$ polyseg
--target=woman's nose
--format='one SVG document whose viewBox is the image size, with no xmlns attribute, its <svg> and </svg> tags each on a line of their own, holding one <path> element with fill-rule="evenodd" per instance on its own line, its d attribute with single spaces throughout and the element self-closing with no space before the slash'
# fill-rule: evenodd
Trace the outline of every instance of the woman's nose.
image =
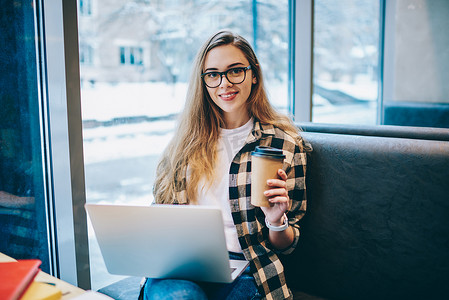
<svg viewBox="0 0 449 300">
<path fill-rule="evenodd" d="M 221 87 L 225 87 L 233 85 L 228 79 L 226 75 L 224 74 L 222 74 L 221 77 L 221 82 L 219 86 Z"/>
</svg>

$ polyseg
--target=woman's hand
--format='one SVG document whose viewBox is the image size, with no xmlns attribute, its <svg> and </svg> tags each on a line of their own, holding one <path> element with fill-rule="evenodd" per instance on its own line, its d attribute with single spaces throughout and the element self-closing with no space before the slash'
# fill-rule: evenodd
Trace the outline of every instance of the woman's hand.
<svg viewBox="0 0 449 300">
<path fill-rule="evenodd" d="M 266 184 L 271 188 L 265 191 L 264 195 L 269 198 L 269 202 L 275 205 L 269 207 L 261 207 L 269 223 L 275 226 L 281 226 L 284 222 L 283 216 L 285 212 L 289 209 L 290 201 L 286 187 L 287 175 L 283 169 L 279 169 L 277 173 L 280 178 L 276 179 L 269 179 Z"/>
</svg>

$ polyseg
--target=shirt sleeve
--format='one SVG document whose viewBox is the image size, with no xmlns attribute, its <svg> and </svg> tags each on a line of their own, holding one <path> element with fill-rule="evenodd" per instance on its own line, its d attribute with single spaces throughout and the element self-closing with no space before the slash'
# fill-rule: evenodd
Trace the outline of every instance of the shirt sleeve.
<svg viewBox="0 0 449 300">
<path fill-rule="evenodd" d="M 306 174 L 307 156 L 305 149 L 302 146 L 303 141 L 299 138 L 297 143 L 294 148 L 294 152 L 290 163 L 286 170 L 288 176 L 287 181 L 287 188 L 291 204 L 290 210 L 287 213 L 289 224 L 292 228 L 295 236 L 292 244 L 287 248 L 275 251 L 278 253 L 285 254 L 291 254 L 297 246 L 300 234 L 300 227 L 298 223 L 303 217 L 305 215 L 307 202 L 306 195 L 306 185 L 305 178 Z"/>
</svg>

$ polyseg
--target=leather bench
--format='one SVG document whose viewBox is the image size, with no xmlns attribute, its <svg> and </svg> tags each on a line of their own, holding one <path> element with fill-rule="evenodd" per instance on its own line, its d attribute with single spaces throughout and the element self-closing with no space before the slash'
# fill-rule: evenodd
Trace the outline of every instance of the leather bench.
<svg viewBox="0 0 449 300">
<path fill-rule="evenodd" d="M 444 299 L 449 293 L 449 207 L 449 130 L 445 129 L 388 126 L 352 126 L 312 124 L 298 124 L 304 131 L 303 136 L 315 148 L 310 157 L 307 182 L 309 195 L 308 211 L 302 222 L 300 245 L 293 255 L 284 257 L 289 285 L 292 289 L 330 299 Z"/>
</svg>

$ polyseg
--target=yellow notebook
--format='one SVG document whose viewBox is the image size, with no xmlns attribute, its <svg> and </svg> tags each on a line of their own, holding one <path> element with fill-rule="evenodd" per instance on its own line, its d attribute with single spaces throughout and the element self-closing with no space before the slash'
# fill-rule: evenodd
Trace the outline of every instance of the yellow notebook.
<svg viewBox="0 0 449 300">
<path fill-rule="evenodd" d="M 34 281 L 20 299 L 21 300 L 57 300 L 61 298 L 62 294 L 60 290 L 56 287 L 52 285 L 46 283 L 35 281 Z"/>
</svg>

